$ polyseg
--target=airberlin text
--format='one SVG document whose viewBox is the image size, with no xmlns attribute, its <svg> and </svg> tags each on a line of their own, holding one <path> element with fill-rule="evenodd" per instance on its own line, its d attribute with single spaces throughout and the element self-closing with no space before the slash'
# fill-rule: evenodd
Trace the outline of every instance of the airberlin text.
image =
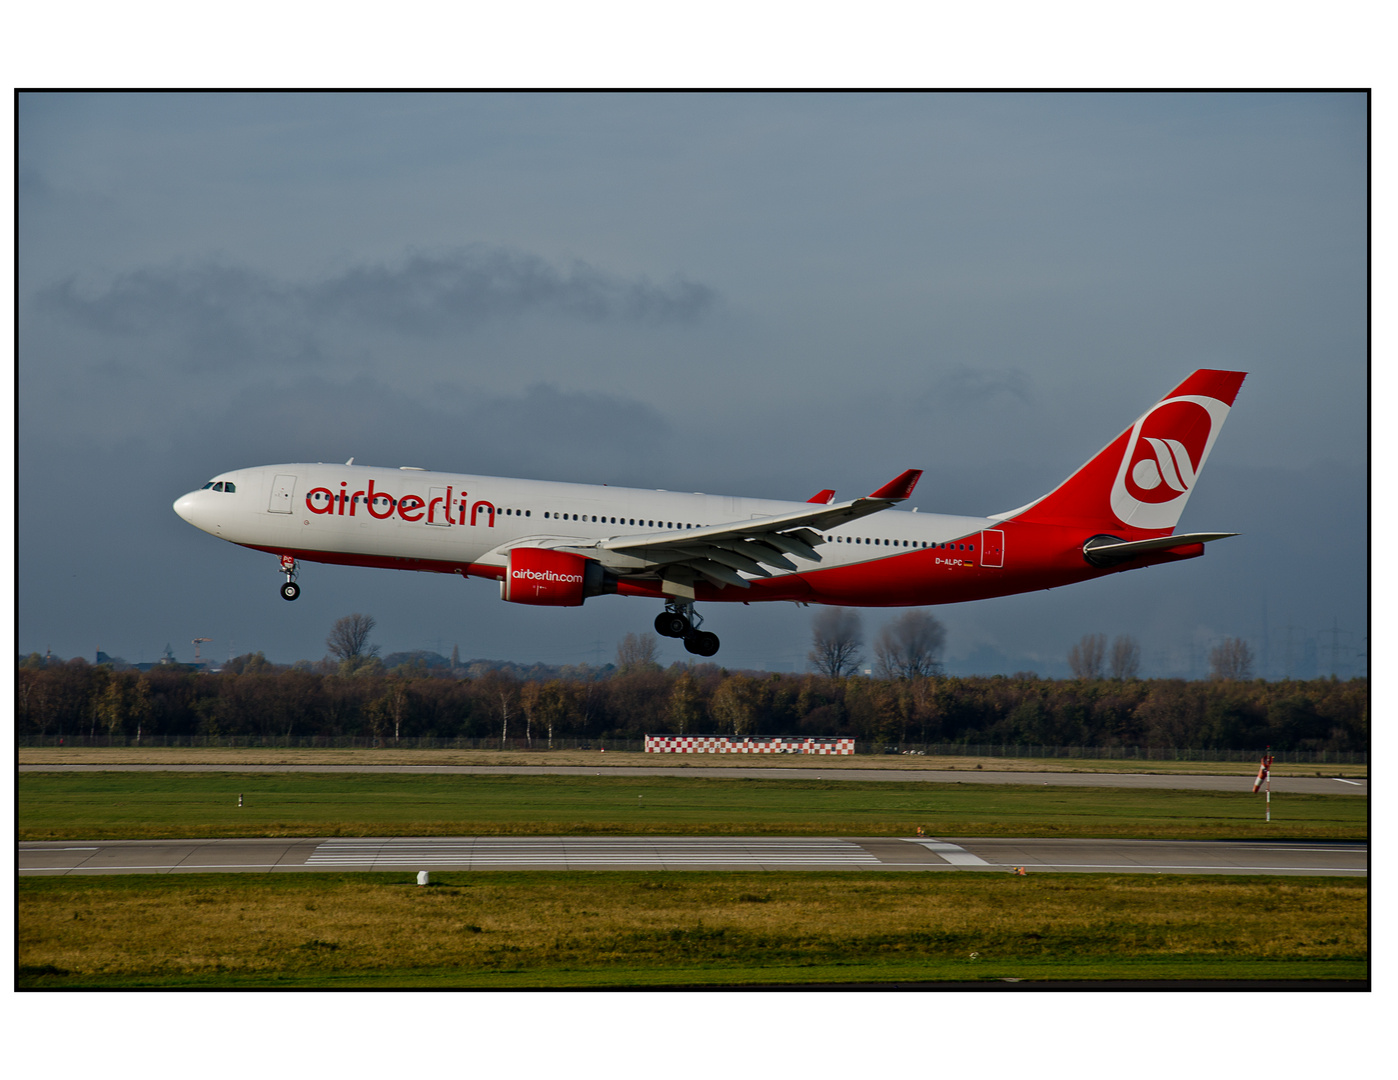
<svg viewBox="0 0 1398 1080">
<path fill-rule="evenodd" d="M 583 582 L 584 578 L 582 574 L 565 574 L 552 571 L 540 571 L 524 569 L 511 570 L 512 578 L 533 581 L 539 581 L 575 584 Z"/>
<path fill-rule="evenodd" d="M 453 487 L 447 486 L 445 494 L 427 499 L 410 494 L 397 498 L 385 491 L 375 489 L 375 481 L 371 478 L 366 489 L 350 493 L 346 482 L 341 482 L 338 494 L 325 487 L 316 487 L 306 493 L 306 506 L 310 512 L 318 515 L 355 516 L 361 510 L 376 520 L 388 520 L 396 514 L 403 521 L 442 525 L 477 525 L 479 521 L 493 528 L 495 524 L 496 507 L 486 499 L 471 503 L 466 491 L 453 495 Z"/>
</svg>

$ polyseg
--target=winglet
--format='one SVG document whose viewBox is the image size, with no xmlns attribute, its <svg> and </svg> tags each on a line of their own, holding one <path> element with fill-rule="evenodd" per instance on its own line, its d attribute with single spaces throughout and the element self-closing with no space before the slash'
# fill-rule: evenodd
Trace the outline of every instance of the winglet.
<svg viewBox="0 0 1398 1080">
<path fill-rule="evenodd" d="M 873 499 L 900 501 L 910 497 L 923 471 L 910 469 L 906 471 L 868 496 Z"/>
<path fill-rule="evenodd" d="M 824 489 L 816 495 L 807 500 L 808 503 L 821 504 L 829 504 L 834 501 L 835 489 Z"/>
</svg>

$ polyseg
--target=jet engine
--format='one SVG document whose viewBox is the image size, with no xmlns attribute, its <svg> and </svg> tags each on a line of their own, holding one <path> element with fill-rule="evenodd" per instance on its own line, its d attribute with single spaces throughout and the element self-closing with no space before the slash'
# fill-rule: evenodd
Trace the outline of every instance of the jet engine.
<svg viewBox="0 0 1398 1080">
<path fill-rule="evenodd" d="M 617 578 L 596 562 L 570 552 L 536 548 L 517 548 L 510 551 L 505 576 L 501 583 L 501 599 L 515 603 L 543 606 L 580 606 L 587 597 L 617 592 Z"/>
</svg>

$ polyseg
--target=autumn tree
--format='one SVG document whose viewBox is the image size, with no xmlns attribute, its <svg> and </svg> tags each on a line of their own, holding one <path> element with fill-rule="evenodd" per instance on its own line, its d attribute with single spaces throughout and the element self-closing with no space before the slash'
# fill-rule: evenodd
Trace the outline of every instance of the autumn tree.
<svg viewBox="0 0 1398 1080">
<path fill-rule="evenodd" d="M 1085 635 L 1069 651 L 1068 662 L 1075 678 L 1082 679 L 1098 679 L 1102 676 L 1106 651 L 1106 635 L 1098 633 Z"/>
<path fill-rule="evenodd" d="M 945 644 L 946 628 L 933 616 L 925 611 L 914 609 L 895 619 L 880 631 L 875 647 L 879 677 L 894 679 L 912 679 L 935 675 L 941 671 L 940 656 Z"/>
<path fill-rule="evenodd" d="M 542 686 L 536 703 L 537 715 L 545 727 L 549 749 L 552 749 L 556 730 L 568 725 L 574 716 L 576 691 L 572 686 L 558 680 L 551 680 Z"/>
<path fill-rule="evenodd" d="M 668 708 L 668 724 L 677 735 L 692 734 L 703 717 L 703 703 L 696 680 L 688 670 L 684 670 L 675 678 L 671 691 Z"/>
<path fill-rule="evenodd" d="M 756 727 L 759 699 L 756 680 L 742 674 L 733 674 L 723 680 L 712 697 L 710 711 L 719 729 L 726 729 L 734 735 L 751 735 Z"/>
<path fill-rule="evenodd" d="M 857 610 L 843 607 L 823 607 L 812 619 L 813 646 L 807 656 L 811 666 L 820 673 L 832 678 L 844 677 L 854 673 L 861 659 L 860 652 L 863 642 L 862 618 Z"/>
<path fill-rule="evenodd" d="M 519 694 L 519 683 L 507 672 L 491 672 L 487 677 L 480 680 L 479 687 L 492 708 L 497 709 L 500 722 L 500 731 L 501 749 L 505 748 L 512 714 L 517 711 L 516 707 Z"/>
</svg>

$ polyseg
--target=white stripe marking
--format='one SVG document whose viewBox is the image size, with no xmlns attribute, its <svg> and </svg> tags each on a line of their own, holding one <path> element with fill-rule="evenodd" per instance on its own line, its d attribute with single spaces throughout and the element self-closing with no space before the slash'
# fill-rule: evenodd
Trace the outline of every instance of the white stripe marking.
<svg viewBox="0 0 1398 1080">
<path fill-rule="evenodd" d="M 918 844 L 935 853 L 949 864 L 958 865 L 992 865 L 979 857 L 967 851 L 958 845 L 943 841 L 912 840 L 911 842 Z"/>
</svg>

